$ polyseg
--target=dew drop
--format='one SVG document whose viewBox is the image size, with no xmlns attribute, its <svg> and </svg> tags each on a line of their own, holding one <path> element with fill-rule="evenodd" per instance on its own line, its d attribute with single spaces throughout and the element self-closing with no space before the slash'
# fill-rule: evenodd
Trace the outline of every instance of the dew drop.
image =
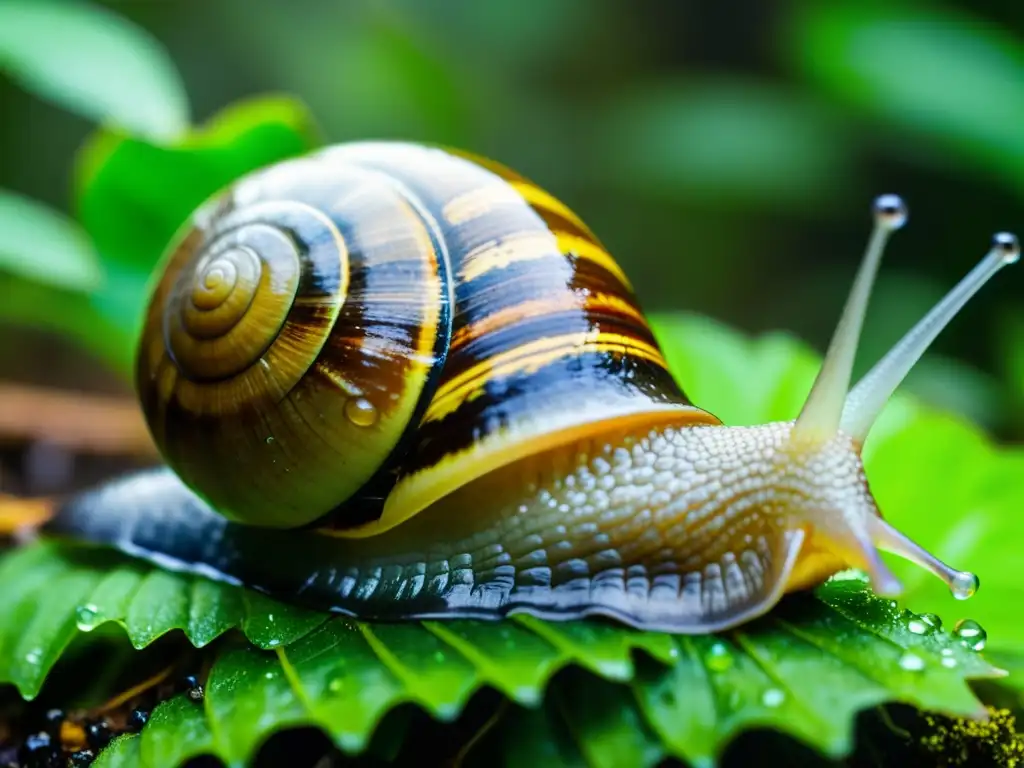
<svg viewBox="0 0 1024 768">
<path fill-rule="evenodd" d="M 987 634 L 983 627 L 977 622 L 971 619 L 965 619 L 960 621 L 955 625 L 954 634 L 960 641 L 963 644 L 975 651 L 980 651 L 985 648 L 987 640 Z"/>
<path fill-rule="evenodd" d="M 328 685 L 328 689 L 332 692 L 336 693 L 342 690 L 344 686 L 343 678 L 338 677 L 331 680 Z"/>
<path fill-rule="evenodd" d="M 953 656 L 955 652 L 952 648 L 943 648 L 940 652 L 941 656 L 948 657 Z"/>
<path fill-rule="evenodd" d="M 899 666 L 903 669 L 909 671 L 920 671 L 924 669 L 925 663 L 923 659 L 915 654 L 908 652 L 899 659 Z"/>
<path fill-rule="evenodd" d="M 83 632 L 89 632 L 96 628 L 102 621 L 99 608 L 93 604 L 89 603 L 76 607 L 76 624 L 79 630 Z"/>
<path fill-rule="evenodd" d="M 709 649 L 705 659 L 706 666 L 712 671 L 721 672 L 729 669 L 732 665 L 734 661 L 732 655 L 728 649 L 723 643 L 715 642 Z"/>
<path fill-rule="evenodd" d="M 950 590 L 953 596 L 958 600 L 965 600 L 973 596 L 977 591 L 980 586 L 980 580 L 974 573 L 967 571 L 959 571 L 952 579 L 950 585 Z"/>
<path fill-rule="evenodd" d="M 948 656 L 941 659 L 941 664 L 945 667 L 951 669 L 957 667 L 957 661 L 953 658 Z"/>
<path fill-rule="evenodd" d="M 907 629 L 912 633 L 918 635 L 925 635 L 934 630 L 925 622 L 919 618 L 909 619 L 907 623 Z"/>
<path fill-rule="evenodd" d="M 358 427 L 370 427 L 376 422 L 378 414 L 375 406 L 370 401 L 362 397 L 350 399 L 345 404 L 344 411 L 347 419 L 354 425 Z"/>
<path fill-rule="evenodd" d="M 272 671 L 267 671 L 264 676 L 266 680 L 267 679 L 270 680 L 274 678 L 274 672 Z"/>
<path fill-rule="evenodd" d="M 272 436 L 267 436 L 265 440 L 266 444 L 270 445 L 274 443 L 274 437 Z"/>
<path fill-rule="evenodd" d="M 933 613 L 926 613 L 919 616 L 920 620 L 926 623 L 934 631 L 939 631 L 942 627 L 942 619 L 937 615 Z"/>
<path fill-rule="evenodd" d="M 42 650 L 36 647 L 25 654 L 24 659 L 27 663 L 37 667 L 40 664 L 42 659 Z"/>
<path fill-rule="evenodd" d="M 764 691 L 761 697 L 761 702 L 764 706 L 772 708 L 780 706 L 785 701 L 785 695 L 783 691 L 777 688 L 769 688 Z"/>
</svg>

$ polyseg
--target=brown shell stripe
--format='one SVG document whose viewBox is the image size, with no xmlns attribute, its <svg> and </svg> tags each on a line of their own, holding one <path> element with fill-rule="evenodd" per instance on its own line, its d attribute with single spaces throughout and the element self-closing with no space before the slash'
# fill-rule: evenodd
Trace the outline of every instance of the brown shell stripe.
<svg viewBox="0 0 1024 768">
<path fill-rule="evenodd" d="M 409 189 L 440 226 L 454 280 L 453 341 L 427 412 L 416 432 L 415 448 L 402 467 L 402 477 L 416 475 L 492 436 L 507 432 L 510 452 L 520 443 L 534 441 L 545 423 L 599 421 L 603 413 L 639 413 L 649 406 L 652 413 L 669 406 L 691 406 L 674 381 L 620 267 L 573 212 L 539 187 L 500 166 L 412 145 L 377 143 L 350 147 L 335 154 L 361 166 L 386 171 Z M 440 485 L 455 481 L 456 470 L 444 467 Z M 581 407 L 579 393 L 584 392 L 595 411 Z M 499 443 L 487 451 L 504 450 Z"/>
<path fill-rule="evenodd" d="M 447 222 L 464 228 L 480 218 L 498 215 L 498 207 L 517 197 L 539 215 L 547 226 L 518 232 L 463 253 L 457 264 L 458 293 L 470 299 L 460 307 L 442 380 L 425 417 L 425 422 L 438 421 L 455 414 L 460 405 L 483 396 L 487 387 L 508 378 L 537 371 L 558 359 L 597 352 L 633 357 L 667 370 L 667 365 L 621 269 L 577 217 L 555 198 L 529 182 L 517 181 L 515 186 L 485 187 L 476 195 L 467 192 L 446 203 L 443 209 Z M 553 229 L 553 220 L 579 222 L 568 231 Z"/>
<path fill-rule="evenodd" d="M 403 391 L 410 367 L 430 367 L 443 352 L 437 348 L 447 334 L 439 334 L 439 325 L 446 321 L 442 265 L 439 260 L 438 248 L 422 218 L 404 198 L 389 189 L 389 196 L 359 207 L 360 216 L 342 220 L 339 213 L 335 214 L 339 228 L 345 233 L 351 260 L 349 291 L 329 339 L 312 370 L 328 382 L 354 396 L 365 396 L 384 414 L 396 401 L 391 394 Z"/>
</svg>

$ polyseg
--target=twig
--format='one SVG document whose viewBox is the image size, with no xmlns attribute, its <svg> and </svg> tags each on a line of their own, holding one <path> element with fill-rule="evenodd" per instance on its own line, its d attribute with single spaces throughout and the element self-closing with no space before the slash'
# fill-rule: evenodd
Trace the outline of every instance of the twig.
<svg viewBox="0 0 1024 768">
<path fill-rule="evenodd" d="M 46 441 L 69 449 L 87 453 L 155 458 L 157 453 L 138 405 L 128 398 L 97 395 L 61 390 L 49 390 L 5 383 L 0 386 L 0 438 Z"/>
<path fill-rule="evenodd" d="M 167 680 L 174 671 L 175 666 L 171 665 L 129 689 L 115 696 L 99 707 L 94 710 L 94 714 L 103 714 L 118 709 L 137 697 L 161 684 Z"/>
<path fill-rule="evenodd" d="M 453 768 L 460 768 L 471 751 L 493 728 L 497 724 L 508 709 L 508 699 L 503 699 L 496 710 L 462 747 L 454 758 L 451 764 Z"/>
<path fill-rule="evenodd" d="M 52 499 L 43 497 L 21 498 L 0 494 L 0 535 L 12 535 L 35 528 L 52 517 L 54 510 L 54 503 Z"/>
</svg>

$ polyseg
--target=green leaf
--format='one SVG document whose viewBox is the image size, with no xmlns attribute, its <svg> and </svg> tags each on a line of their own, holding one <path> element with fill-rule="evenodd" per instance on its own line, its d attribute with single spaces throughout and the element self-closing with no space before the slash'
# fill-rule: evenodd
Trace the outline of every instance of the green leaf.
<svg viewBox="0 0 1024 768">
<path fill-rule="evenodd" d="M 376 625 L 311 614 L 228 585 L 211 585 L 199 577 L 159 570 L 110 551 L 44 541 L 7 553 L 0 562 L 0 681 L 12 682 L 30 699 L 73 635 L 115 621 L 139 649 L 176 627 L 193 641 L 209 642 L 215 630 L 245 629 L 264 649 L 246 643 L 241 634 L 231 633 L 214 651 L 203 705 L 180 695 L 159 705 L 141 734 L 121 739 L 103 756 L 100 765 L 172 766 L 198 754 L 214 754 L 232 766 L 246 766 L 271 734 L 286 728 L 311 725 L 323 729 L 345 753 L 364 753 L 384 716 L 400 704 L 413 704 L 442 722 L 459 718 L 471 697 L 484 686 L 493 686 L 518 704 L 501 727 L 508 728 L 542 710 L 555 720 L 501 737 L 525 740 L 508 748 L 513 763 L 539 759 L 553 750 L 571 762 L 579 757 L 592 765 L 653 765 L 669 755 L 704 766 L 712 764 L 732 737 L 752 728 L 772 726 L 836 757 L 850 752 L 856 712 L 882 702 L 897 701 L 964 716 L 978 715 L 980 707 L 964 680 L 999 676 L 999 672 L 946 631 L 917 634 L 907 627 L 915 616 L 871 594 L 864 580 L 852 577 L 831 581 L 814 593 L 788 597 L 767 617 L 719 635 L 675 637 L 599 622 L 549 623 L 526 617 L 495 623 L 464 621 Z M 195 632 L 198 610 L 205 612 L 204 629 Z"/>
<path fill-rule="evenodd" d="M 274 96 L 241 101 L 220 112 L 205 125 L 190 132 L 172 144 L 159 145 L 104 129 L 92 137 L 77 157 L 75 180 L 77 213 L 102 258 L 108 277 L 103 289 L 93 294 L 92 305 L 99 314 L 122 326 L 133 342 L 139 329 L 154 270 L 176 232 L 204 201 L 243 175 L 258 168 L 308 152 L 321 143 L 311 117 L 300 101 Z"/>
<path fill-rule="evenodd" d="M 13 193 L 0 190 L 0 268 L 29 279 L 62 288 L 86 291 L 96 288 L 102 279 L 98 259 L 85 234 L 76 223 L 49 207 Z"/>
<path fill-rule="evenodd" d="M 214 753 L 214 739 L 209 727 L 202 707 L 198 706 L 185 695 L 180 695 L 162 703 L 153 710 L 149 721 L 152 725 L 140 736 L 137 753 L 139 762 L 144 765 L 155 766 L 169 766 L 200 755 Z"/>
<path fill-rule="evenodd" d="M 1001 360 L 1012 412 L 1011 419 L 1020 431 L 1024 431 L 1024 379 L 1024 309 L 1013 312 L 1006 312 L 999 325 L 1001 333 L 998 342 L 999 359 Z"/>
<path fill-rule="evenodd" d="M 133 735 L 125 735 L 115 739 L 101 753 L 92 764 L 93 768 L 137 768 L 141 761 L 141 740 Z M 183 751 L 179 745 L 179 749 L 175 754 Z M 175 763 L 165 763 L 170 766 Z"/>
<path fill-rule="evenodd" d="M 635 194 L 662 194 L 676 202 L 681 194 L 705 203 L 755 204 L 759 207 L 804 209 L 810 200 L 819 205 L 842 190 L 829 180 L 840 178 L 853 183 L 856 175 L 848 153 L 848 142 L 826 112 L 812 102 L 804 101 L 785 91 L 738 80 L 713 80 L 705 82 L 664 83 L 644 88 L 610 105 L 601 131 L 597 133 L 596 155 L 603 158 L 599 174 Z"/>
<path fill-rule="evenodd" d="M 443 41 L 447 38 L 468 41 L 469 36 L 481 41 L 476 31 L 468 36 L 453 35 L 453 19 L 447 15 L 436 35 L 428 26 L 439 22 L 438 14 L 407 5 L 398 15 L 380 6 L 332 5 L 315 14 L 298 14 L 287 4 L 266 4 L 259 13 L 249 13 L 245 0 L 233 0 L 209 6 L 208 16 L 223 32 L 224 45 L 260 49 L 261 64 L 274 73 L 275 81 L 288 92 L 301 93 L 332 137 L 346 138 L 388 138 L 432 141 L 458 147 L 472 144 L 476 99 L 486 86 L 467 87 L 466 78 L 479 78 L 476 66 L 481 57 L 472 57 L 473 66 L 461 66 Z M 282 44 L 282 28 L 302 45 Z M 426 24 L 416 23 L 412 16 L 420 12 L 430 19 Z M 236 20 L 244 13 L 247 22 L 240 26 Z M 493 46 L 484 41 L 488 54 L 493 55 Z"/>
<path fill-rule="evenodd" d="M 74 591 L 68 599 L 74 604 L 70 612 L 75 627 L 81 632 L 90 632 L 109 622 L 121 625 L 135 648 L 143 648 L 174 629 L 182 630 L 194 646 L 202 648 L 232 628 L 242 629 L 251 642 L 263 649 L 276 648 L 284 640 L 290 643 L 304 636 L 326 620 L 326 616 L 288 605 L 231 586 L 160 570 L 130 559 L 118 558 L 111 560 L 106 552 L 75 549 L 68 551 L 56 543 L 47 541 L 33 547 L 15 550 L 0 560 L 0 584 L 13 583 L 0 597 L 0 661 L 0 668 L 21 662 L 7 657 L 9 647 L 4 645 L 3 618 L 34 607 L 38 596 L 33 590 L 49 591 L 46 582 L 60 576 L 70 578 L 78 573 L 97 574 L 101 577 L 82 591 Z M 20 686 L 22 694 L 32 698 L 38 691 L 38 685 Z M 45 651 L 53 642 L 45 637 L 37 645 Z M 44 676 L 51 664 L 40 659 L 39 666 Z M 53 622 L 67 610 L 49 611 Z M 15 681 L 14 674 L 0 672 L 0 679 Z M 274 633 L 267 627 L 278 627 Z"/>
<path fill-rule="evenodd" d="M 188 127 L 189 107 L 184 87 L 173 64 L 159 43 L 148 33 L 116 14 L 95 5 L 67 0 L 3 0 L 0 4 L 0 69 L 37 95 L 92 120 L 108 122 L 137 134 L 156 139 L 172 139 Z"/>
<path fill-rule="evenodd" d="M 244 595 L 238 590 L 222 584 L 204 580 L 194 580 L 192 586 L 191 597 L 189 601 L 189 618 L 185 633 L 197 648 L 205 646 L 233 627 L 236 619 L 244 609 Z"/>
<path fill-rule="evenodd" d="M 0 323 L 11 326 L 35 329 L 56 334 L 90 353 L 116 371 L 127 377 L 134 362 L 135 346 L 134 327 L 129 323 L 120 322 L 112 313 L 109 317 L 99 312 L 93 303 L 95 295 L 61 288 L 0 271 Z"/>
<path fill-rule="evenodd" d="M 587 765 L 611 768 L 618 766 L 656 766 L 667 756 L 665 747 L 653 734 L 628 687 L 619 685 L 611 685 L 597 678 L 584 676 L 571 676 L 554 691 L 554 699 Z M 676 689 L 676 695 L 685 695 L 684 689 Z"/>
<path fill-rule="evenodd" d="M 281 604 L 258 593 L 246 591 L 241 593 L 245 614 L 241 627 L 250 642 L 262 648 L 268 649 L 291 644 L 295 640 L 301 638 L 325 622 L 329 618 L 326 614 L 290 606 L 285 610 L 279 610 Z M 197 581 L 196 586 L 205 582 Z"/>
<path fill-rule="evenodd" d="M 555 702 L 551 701 L 543 708 L 517 710 L 510 714 L 503 733 L 504 756 L 510 768 L 534 768 L 539 765 L 564 766 L 568 768 L 586 768 L 586 764 L 569 731 Z"/>
<path fill-rule="evenodd" d="M 43 209 L 29 211 L 27 201 L 0 195 L 0 222 L 7 223 L 6 209 L 28 223 L 0 227 L 0 268 L 21 265 L 18 273 L 0 271 L 0 321 L 57 333 L 82 346 L 124 376 L 130 375 L 154 269 L 177 230 L 203 201 L 237 178 L 257 168 L 307 152 L 321 143 L 312 119 L 302 104 L 290 98 L 273 96 L 240 101 L 173 143 L 156 144 L 107 129 L 96 132 L 78 156 L 75 175 L 77 213 L 85 232 Z M 91 263 L 96 276 L 86 285 L 85 265 Z M 29 246 L 36 248 L 36 261 L 27 258 Z M 62 278 L 59 264 L 70 264 Z M 81 253 L 74 253 L 75 244 L 82 245 Z M 102 260 L 102 280 L 96 259 Z"/>
<path fill-rule="evenodd" d="M 997 447 L 977 426 L 959 418 L 923 407 L 901 396 L 894 397 L 866 442 L 864 454 L 867 475 L 882 512 L 898 528 L 940 558 L 962 569 L 976 571 L 983 586 L 967 604 L 956 601 L 940 581 L 918 567 L 892 557 L 889 562 L 906 587 L 904 602 L 918 611 L 938 613 L 950 624 L 969 617 L 980 622 L 987 631 L 992 649 L 1010 650 L 1024 646 L 1024 618 L 1009 606 L 1017 605 L 1024 593 L 1019 577 L 1019 553 L 1024 537 L 1024 482 L 1024 449 Z M 795 418 L 818 370 L 821 357 L 793 338 L 775 332 L 752 340 L 704 318 L 679 315 L 654 317 L 655 329 L 680 384 L 693 400 L 729 424 L 754 424 Z"/>
<path fill-rule="evenodd" d="M 797 68 L 837 99 L 906 130 L 913 136 L 931 139 L 935 161 L 944 167 L 959 154 L 985 164 L 990 171 L 1024 193 L 1024 147 L 1018 130 L 1024 119 L 1024 45 L 1010 34 L 976 16 L 931 4 L 924 6 L 904 3 L 848 2 L 804 3 L 784 48 L 792 52 Z M 998 117 L 992 117 L 993 105 L 998 105 Z"/>
</svg>

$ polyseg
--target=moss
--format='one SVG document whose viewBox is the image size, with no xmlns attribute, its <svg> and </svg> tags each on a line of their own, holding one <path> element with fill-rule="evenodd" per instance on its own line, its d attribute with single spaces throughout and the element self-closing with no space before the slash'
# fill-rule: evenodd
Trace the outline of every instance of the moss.
<svg viewBox="0 0 1024 768">
<path fill-rule="evenodd" d="M 1015 716 L 1008 710 L 988 707 L 989 718 L 985 721 L 980 721 L 927 714 L 922 715 L 923 727 L 917 737 L 917 747 L 941 765 L 954 766 L 988 765 L 1010 768 L 1024 765 L 1024 738 L 1017 732 Z"/>
</svg>

